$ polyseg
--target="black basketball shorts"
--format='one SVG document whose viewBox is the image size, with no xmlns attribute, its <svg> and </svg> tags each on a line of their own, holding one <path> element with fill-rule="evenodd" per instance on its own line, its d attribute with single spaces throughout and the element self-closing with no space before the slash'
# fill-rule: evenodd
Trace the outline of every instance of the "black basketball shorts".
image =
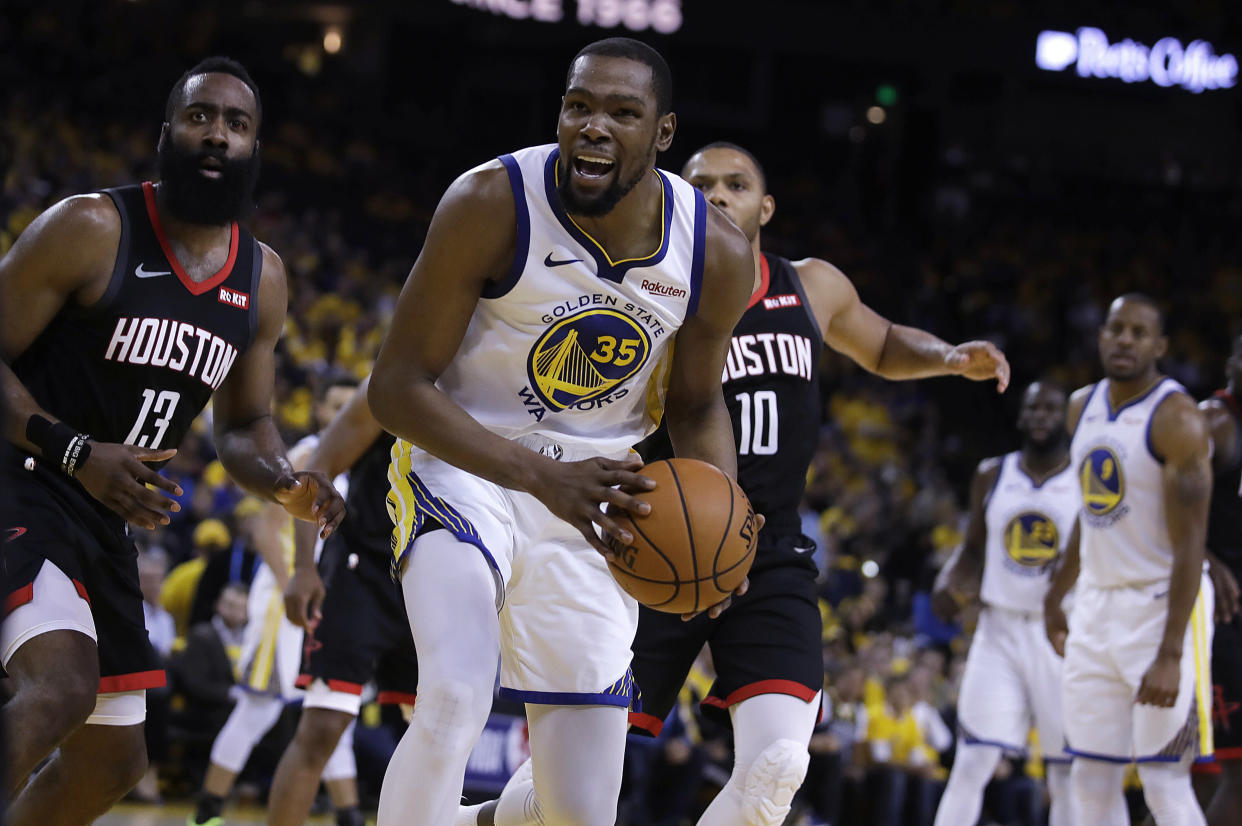
<svg viewBox="0 0 1242 826">
<path fill-rule="evenodd" d="M 685 623 L 677 616 L 641 607 L 632 670 L 641 696 L 629 718 L 636 730 L 657 736 L 676 700 L 694 661 L 705 643 L 709 645 L 717 677 L 707 697 L 702 701 L 703 712 L 728 724 L 728 709 L 745 699 L 763 694 L 787 694 L 810 702 L 823 687 L 822 628 L 813 565 L 806 565 L 797 549 L 810 541 L 800 536 L 772 537 L 766 540 L 761 532 L 756 567 L 750 574 L 749 590 L 714 620 L 704 613 Z M 759 564 L 771 559 L 781 560 L 775 565 Z"/>
<path fill-rule="evenodd" d="M 387 539 L 373 547 L 351 542 L 338 532 L 328 539 L 321 554 L 320 569 L 324 576 L 326 594 L 322 608 L 322 618 L 313 635 L 307 633 L 302 668 L 297 685 L 306 687 L 321 679 L 332 692 L 359 696 L 365 684 L 374 679 L 379 689 L 378 702 L 413 704 L 418 682 L 417 660 L 400 587 L 390 576 L 390 552 Z M 319 704 L 308 699 L 308 705 Z"/>
<path fill-rule="evenodd" d="M 0 553 L 4 568 L 4 616 L 35 600 L 36 579 L 46 563 L 51 563 L 73 582 L 79 596 L 88 603 L 96 634 L 101 694 L 132 691 L 164 686 L 167 678 L 146 631 L 137 567 L 137 548 L 126 532 L 125 521 L 92 501 L 70 479 L 40 468 L 32 473 L 12 463 L 12 454 L 0 472 L 0 484 L 9 498 Z"/>
<path fill-rule="evenodd" d="M 1212 658 L 1213 705 L 1212 712 L 1216 760 L 1242 760 L 1242 615 L 1234 617 L 1229 623 L 1217 623 L 1214 632 Z"/>
</svg>

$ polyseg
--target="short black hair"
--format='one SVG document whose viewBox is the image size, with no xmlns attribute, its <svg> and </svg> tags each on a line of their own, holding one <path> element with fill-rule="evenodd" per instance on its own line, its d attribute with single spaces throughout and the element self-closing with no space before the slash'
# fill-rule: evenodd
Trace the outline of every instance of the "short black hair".
<svg viewBox="0 0 1242 826">
<path fill-rule="evenodd" d="M 727 141 L 715 141 L 704 146 L 692 153 L 691 158 L 706 151 L 716 149 L 726 149 L 738 152 L 748 158 L 758 173 L 763 193 L 768 195 L 766 171 L 756 156 L 749 150 L 737 144 Z"/>
<path fill-rule="evenodd" d="M 1149 307 L 1156 313 L 1158 321 L 1158 331 L 1162 336 L 1165 332 L 1165 322 L 1166 320 L 1164 308 L 1159 301 L 1150 295 L 1142 292 L 1135 291 L 1125 293 L 1114 299 L 1113 303 L 1120 301 L 1132 302 L 1142 304 Z"/>
<path fill-rule="evenodd" d="M 353 374 L 341 368 L 332 368 L 319 376 L 316 385 L 315 399 L 321 402 L 326 396 L 328 391 L 335 387 L 346 387 L 355 388 L 359 386 L 360 380 Z"/>
<path fill-rule="evenodd" d="M 1059 393 L 1063 397 L 1068 398 L 1069 392 L 1065 384 L 1055 378 L 1047 377 L 1038 377 L 1027 384 L 1023 392 L 1023 396 L 1032 386 L 1039 385 L 1043 388 Z"/>
<path fill-rule="evenodd" d="M 165 121 L 171 120 L 174 111 L 184 93 L 186 84 L 191 77 L 209 73 L 220 73 L 232 75 L 242 81 L 253 93 L 256 104 L 256 116 L 262 121 L 262 104 L 258 87 L 244 66 L 234 59 L 223 56 L 213 56 L 204 59 L 184 73 L 173 86 L 166 102 Z"/>
<path fill-rule="evenodd" d="M 651 82 L 659 116 L 672 112 L 672 77 L 668 64 L 660 53 L 652 47 L 635 39 L 623 37 L 612 37 L 593 42 L 584 47 L 572 60 L 566 78 L 567 89 L 572 68 L 580 58 L 593 55 L 625 58 L 647 65 L 651 70 Z"/>
</svg>

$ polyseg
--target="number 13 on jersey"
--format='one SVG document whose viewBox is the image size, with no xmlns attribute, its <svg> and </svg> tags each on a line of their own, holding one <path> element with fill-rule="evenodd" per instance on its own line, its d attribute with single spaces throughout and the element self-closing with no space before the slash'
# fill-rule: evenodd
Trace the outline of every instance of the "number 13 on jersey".
<svg viewBox="0 0 1242 826">
<path fill-rule="evenodd" d="M 158 449 L 171 421 L 180 398 L 180 392 L 164 390 L 158 391 L 148 388 L 143 390 L 143 403 L 134 425 L 126 438 L 125 443 L 153 449 Z M 150 423 L 150 430 L 147 426 L 149 417 L 154 417 Z"/>
</svg>

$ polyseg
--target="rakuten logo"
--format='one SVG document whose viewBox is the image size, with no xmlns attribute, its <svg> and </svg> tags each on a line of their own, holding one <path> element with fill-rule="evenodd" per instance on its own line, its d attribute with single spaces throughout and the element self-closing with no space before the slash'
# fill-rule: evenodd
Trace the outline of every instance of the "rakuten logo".
<svg viewBox="0 0 1242 826">
<path fill-rule="evenodd" d="M 1217 55 L 1208 41 L 1196 40 L 1184 46 L 1178 39 L 1170 37 L 1162 38 L 1151 47 L 1128 38 L 1112 44 L 1102 30 L 1091 27 L 1082 27 L 1075 34 L 1049 30 L 1038 33 L 1036 48 L 1036 66 L 1047 71 L 1062 71 L 1074 64 L 1079 77 L 1115 78 L 1127 83 L 1152 82 L 1163 87 L 1179 86 L 1194 93 L 1235 87 L 1239 62 L 1233 54 Z"/>
</svg>

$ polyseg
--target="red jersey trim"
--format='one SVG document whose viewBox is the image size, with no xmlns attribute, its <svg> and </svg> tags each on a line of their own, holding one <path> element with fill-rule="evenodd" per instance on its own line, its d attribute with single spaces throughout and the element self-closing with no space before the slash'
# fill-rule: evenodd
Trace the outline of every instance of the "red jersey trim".
<svg viewBox="0 0 1242 826">
<path fill-rule="evenodd" d="M 808 703 L 812 701 L 818 692 L 804 685 L 793 681 L 780 679 L 772 679 L 755 682 L 741 687 L 722 699 L 714 696 L 707 696 L 700 705 L 726 709 L 747 699 L 764 694 L 782 694 L 796 697 Z"/>
<path fill-rule="evenodd" d="M 1228 747 L 1226 748 L 1216 748 L 1213 755 L 1217 761 L 1225 761 L 1242 760 L 1242 747 Z"/>
<path fill-rule="evenodd" d="M 223 283 L 231 272 L 235 263 L 239 242 L 239 230 L 236 222 L 231 223 L 231 234 L 229 254 L 221 269 L 204 281 L 196 282 L 191 279 L 179 261 L 167 238 L 161 222 L 155 200 L 154 188 L 152 182 L 144 182 L 142 185 L 148 216 L 162 250 L 176 275 L 186 289 L 193 295 L 202 295 Z"/>
<path fill-rule="evenodd" d="M 416 695 L 414 694 L 396 691 L 378 691 L 376 702 L 380 704 L 385 704 L 392 705 L 401 704 L 414 705 L 416 701 Z"/>
<path fill-rule="evenodd" d="M 33 600 L 33 583 L 30 583 L 14 591 L 6 598 L 4 606 L 4 614 L 7 615 L 23 605 L 27 604 Z"/>
<path fill-rule="evenodd" d="M 91 601 L 84 585 L 74 578 L 72 581 L 79 596 L 90 605 Z"/>
<path fill-rule="evenodd" d="M 341 680 L 331 679 L 327 679 L 326 684 L 330 691 L 351 694 L 357 696 L 362 695 L 363 685 Z M 304 688 L 308 687 L 316 678 L 314 675 L 303 673 L 298 676 L 295 681 L 295 687 Z"/>
<path fill-rule="evenodd" d="M 770 285 L 770 270 L 766 255 L 760 253 L 760 264 L 761 276 L 759 286 L 752 295 L 746 309 L 748 310 L 753 307 L 763 298 L 767 295 Z"/>
<path fill-rule="evenodd" d="M 662 730 L 663 726 L 663 721 L 652 715 L 639 712 L 629 712 L 629 722 L 631 726 L 638 728 L 654 736 L 658 737 Z"/>
<path fill-rule="evenodd" d="M 163 687 L 167 684 L 166 674 L 163 669 L 101 677 L 98 694 L 132 691 Z"/>
</svg>

